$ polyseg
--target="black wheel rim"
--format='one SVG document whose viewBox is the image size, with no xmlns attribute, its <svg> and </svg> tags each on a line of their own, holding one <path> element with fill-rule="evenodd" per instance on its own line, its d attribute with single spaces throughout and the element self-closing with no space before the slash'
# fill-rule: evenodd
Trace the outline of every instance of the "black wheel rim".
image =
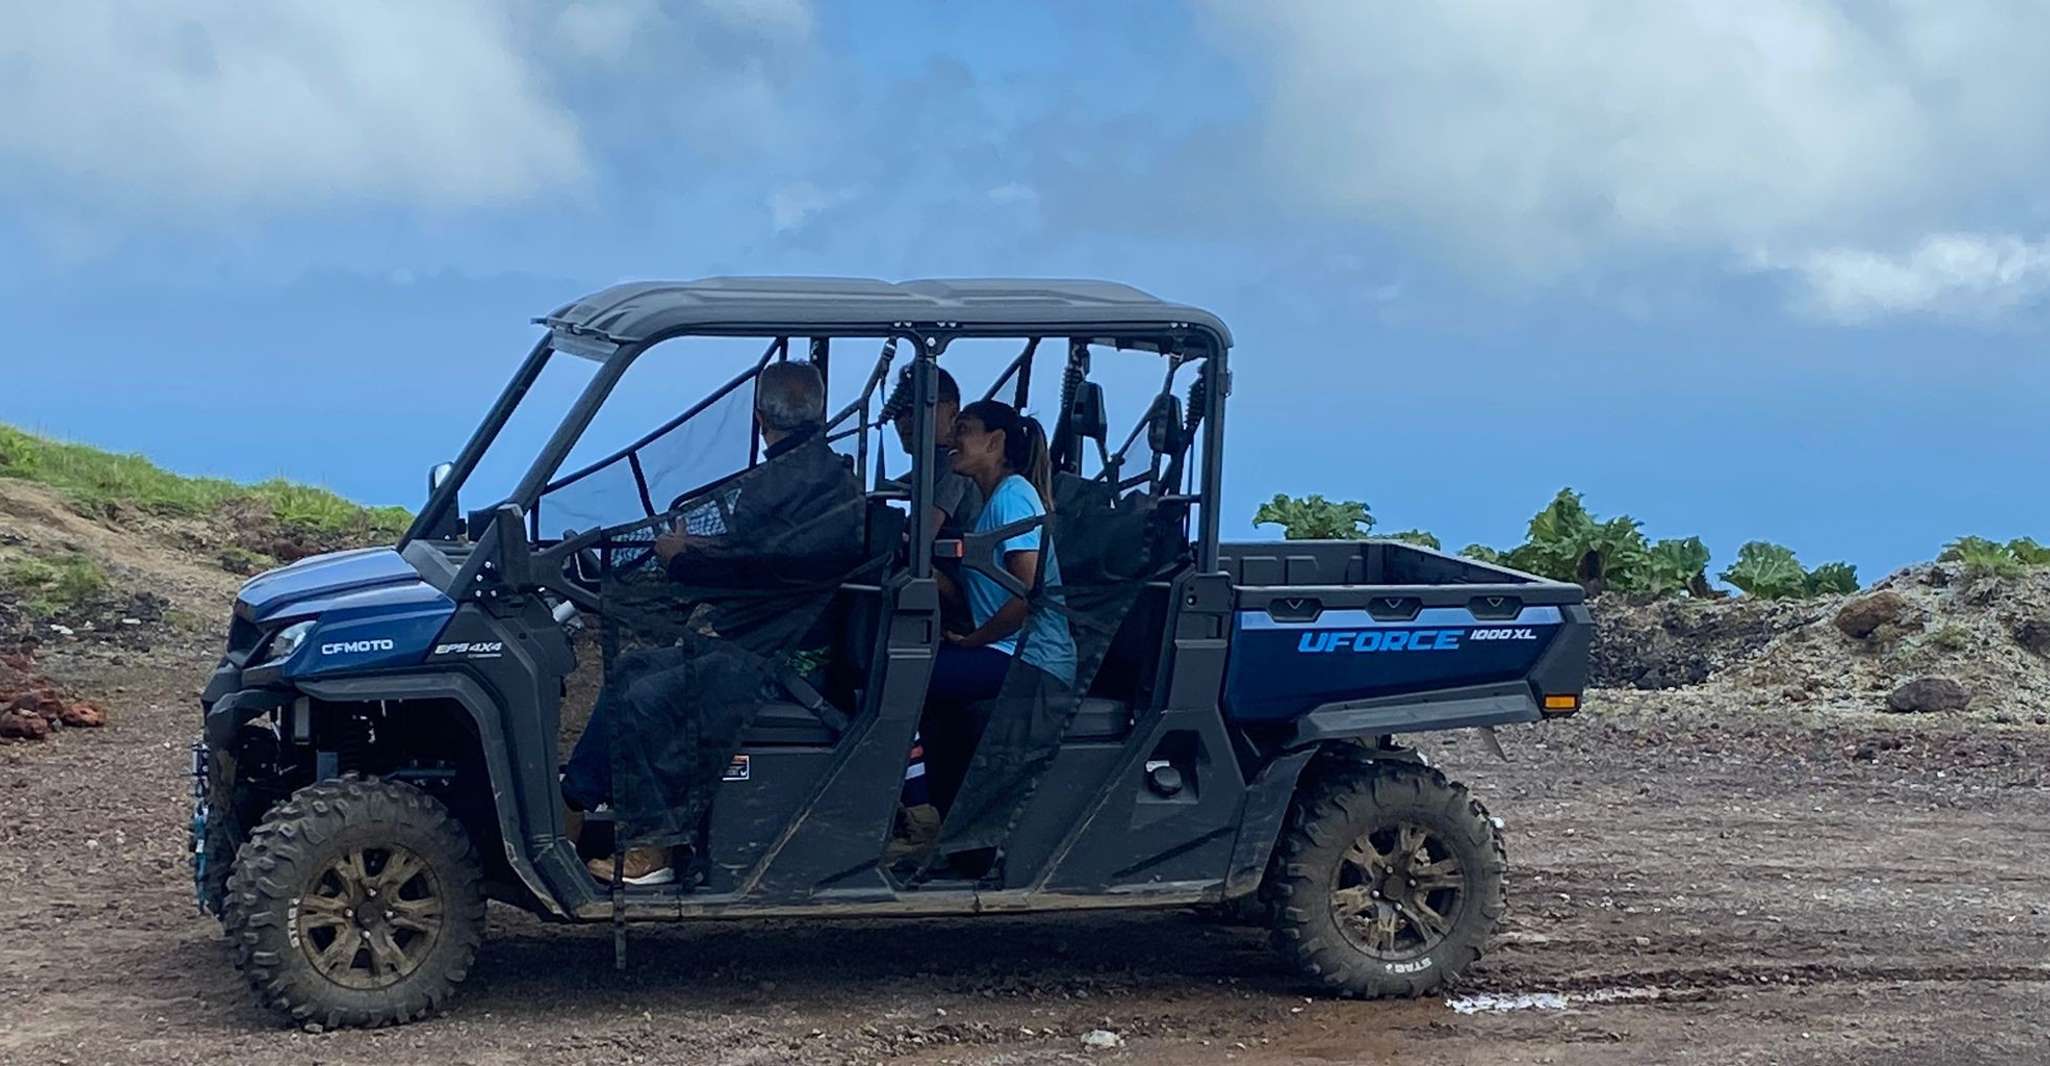
<svg viewBox="0 0 2050 1066">
<path fill-rule="evenodd" d="M 1376 958 L 1391 961 L 1415 959 L 1435 950 L 1455 928 L 1466 896 L 1464 871 L 1456 853 L 1431 828 L 1411 821 L 1396 821 L 1369 831 L 1354 842 L 1339 861 L 1330 905 L 1339 930 L 1359 950 Z"/>
<path fill-rule="evenodd" d="M 395 846 L 350 848 L 325 866 L 295 903 L 293 929 L 297 941 L 316 971 L 339 986 L 360 990 L 378 990 L 393 986 L 417 970 L 438 944 L 444 927 L 444 898 L 431 867 L 410 849 Z"/>
</svg>

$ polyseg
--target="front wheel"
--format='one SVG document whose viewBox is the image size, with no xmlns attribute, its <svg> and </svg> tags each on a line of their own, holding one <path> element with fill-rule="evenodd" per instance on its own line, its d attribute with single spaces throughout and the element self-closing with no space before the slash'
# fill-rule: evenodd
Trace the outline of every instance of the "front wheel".
<svg viewBox="0 0 2050 1066">
<path fill-rule="evenodd" d="M 1367 997 L 1419 996 L 1441 987 L 1478 960 L 1506 912 L 1504 848 L 1494 822 L 1468 791 L 1431 767 L 1411 763 L 1387 762 L 1333 770 L 1300 796 L 1280 840 L 1270 882 L 1276 945 L 1308 974 L 1338 992 Z"/>
<path fill-rule="evenodd" d="M 348 777 L 307 786 L 271 811 L 237 853 L 223 920 L 238 964 L 261 1003 L 297 1022 L 339 1026 L 377 1026 L 413 1020 L 439 1007 L 466 976 L 482 937 L 486 915 L 479 864 L 469 837 L 441 802 L 406 784 Z"/>
</svg>

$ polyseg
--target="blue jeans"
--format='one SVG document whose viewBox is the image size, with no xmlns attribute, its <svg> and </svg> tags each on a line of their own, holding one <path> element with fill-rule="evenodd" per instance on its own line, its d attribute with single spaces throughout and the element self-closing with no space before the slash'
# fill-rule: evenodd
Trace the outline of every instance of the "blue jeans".
<svg viewBox="0 0 2050 1066">
<path fill-rule="evenodd" d="M 1013 664 L 1013 656 L 991 647 L 971 648 L 950 644 L 940 646 L 934 663 L 921 730 L 931 802 L 942 811 L 949 809 L 959 790 L 987 722 L 987 702 L 998 695 Z"/>
</svg>

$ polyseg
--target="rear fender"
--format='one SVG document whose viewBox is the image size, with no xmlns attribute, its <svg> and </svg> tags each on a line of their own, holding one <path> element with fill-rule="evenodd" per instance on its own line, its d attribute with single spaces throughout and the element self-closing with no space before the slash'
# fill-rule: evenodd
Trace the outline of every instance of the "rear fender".
<svg viewBox="0 0 2050 1066">
<path fill-rule="evenodd" d="M 1248 785 L 1241 825 L 1223 895 L 1228 900 L 1256 891 L 1262 883 L 1274 848 L 1296 796 L 1312 786 L 1333 767 L 1354 766 L 1383 761 L 1422 762 L 1422 757 L 1413 749 L 1390 744 L 1386 737 L 1377 737 L 1370 743 L 1347 739 L 1331 739 L 1288 750 L 1271 760 Z"/>
</svg>

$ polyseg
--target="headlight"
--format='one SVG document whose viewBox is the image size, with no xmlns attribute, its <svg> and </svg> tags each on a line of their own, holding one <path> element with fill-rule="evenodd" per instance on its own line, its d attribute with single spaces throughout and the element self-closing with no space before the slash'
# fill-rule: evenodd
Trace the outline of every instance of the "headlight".
<svg viewBox="0 0 2050 1066">
<path fill-rule="evenodd" d="M 315 620 L 309 619 L 292 624 L 277 632 L 269 642 L 263 657 L 263 665 L 281 662 L 292 655 L 304 642 L 315 626 Z"/>
</svg>

